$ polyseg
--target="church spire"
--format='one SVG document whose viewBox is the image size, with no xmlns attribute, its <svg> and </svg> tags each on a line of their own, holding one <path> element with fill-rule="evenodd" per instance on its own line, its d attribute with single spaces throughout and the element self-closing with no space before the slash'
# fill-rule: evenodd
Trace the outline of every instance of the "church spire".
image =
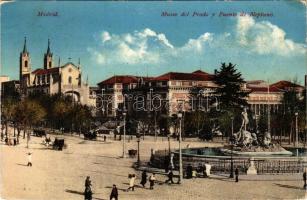
<svg viewBox="0 0 307 200">
<path fill-rule="evenodd" d="M 48 37 L 48 44 L 47 51 L 44 55 L 44 69 L 49 69 L 53 67 L 53 64 L 52 59 L 53 55 L 50 49 L 50 41 Z"/>
<path fill-rule="evenodd" d="M 47 50 L 47 54 L 50 54 L 50 39 L 48 37 L 48 45 Z"/>
<path fill-rule="evenodd" d="M 25 36 L 24 41 L 23 53 L 29 53 L 27 51 L 26 42 L 26 38 Z"/>
</svg>

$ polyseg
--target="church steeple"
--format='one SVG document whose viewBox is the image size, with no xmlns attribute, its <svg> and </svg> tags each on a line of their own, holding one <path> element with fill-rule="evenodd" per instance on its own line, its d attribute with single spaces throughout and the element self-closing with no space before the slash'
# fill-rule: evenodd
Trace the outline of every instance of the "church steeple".
<svg viewBox="0 0 307 200">
<path fill-rule="evenodd" d="M 28 50 L 27 52 L 26 40 L 26 36 L 24 39 L 24 45 L 23 50 L 20 54 L 20 79 L 21 79 L 23 75 L 29 73 L 31 68 L 30 65 L 30 56 Z"/>
<path fill-rule="evenodd" d="M 50 39 L 48 37 L 48 45 L 47 50 L 47 54 L 50 54 Z"/>
<path fill-rule="evenodd" d="M 26 40 L 26 36 L 24 39 L 24 44 L 23 49 L 20 53 L 19 62 L 19 79 L 21 82 L 22 85 L 24 82 L 24 75 L 30 74 L 31 70 L 30 55 L 28 51 L 27 52 Z"/>
<path fill-rule="evenodd" d="M 50 41 L 48 37 L 48 44 L 47 51 L 44 55 L 44 69 L 49 69 L 53 67 L 52 59 L 53 55 L 50 49 Z"/>
<path fill-rule="evenodd" d="M 24 43 L 23 52 L 21 53 L 28 53 L 26 45 L 26 36 L 24 39 Z"/>
</svg>

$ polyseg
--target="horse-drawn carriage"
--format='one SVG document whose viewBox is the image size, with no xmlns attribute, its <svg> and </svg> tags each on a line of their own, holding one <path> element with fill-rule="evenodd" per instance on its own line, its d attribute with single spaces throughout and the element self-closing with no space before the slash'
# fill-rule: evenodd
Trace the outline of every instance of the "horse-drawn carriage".
<svg viewBox="0 0 307 200">
<path fill-rule="evenodd" d="M 55 138 L 55 140 L 53 144 L 53 149 L 57 150 L 61 150 L 59 151 L 63 150 L 65 143 L 63 138 Z"/>
<path fill-rule="evenodd" d="M 92 131 L 88 131 L 90 132 L 84 133 L 84 139 L 89 140 L 96 140 L 97 136 L 96 132 Z"/>
</svg>

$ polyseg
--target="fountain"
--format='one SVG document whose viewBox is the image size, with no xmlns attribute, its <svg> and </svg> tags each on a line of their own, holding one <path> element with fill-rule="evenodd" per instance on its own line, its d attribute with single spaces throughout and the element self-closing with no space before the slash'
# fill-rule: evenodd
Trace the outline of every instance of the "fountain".
<svg viewBox="0 0 307 200">
<path fill-rule="evenodd" d="M 187 148 L 182 150 L 183 167 L 190 165 L 197 167 L 200 163 L 212 166 L 211 171 L 214 173 L 231 173 L 234 168 L 238 168 L 242 173 L 253 174 L 265 174 L 288 173 L 301 173 L 307 166 L 307 150 L 302 148 L 300 149 L 299 153 L 293 153 L 297 149 L 286 149 L 277 144 L 273 144 L 270 132 L 266 131 L 261 140 L 256 133 L 258 133 L 257 128 L 255 133 L 252 133 L 247 130 L 248 120 L 248 115 L 245 107 L 241 113 L 242 119 L 242 123 L 238 132 L 234 133 L 230 144 L 218 147 Z M 165 168 L 164 164 L 166 160 L 171 160 L 173 170 L 179 168 L 179 151 L 177 150 L 172 151 L 172 156 L 170 159 L 168 150 L 158 150 L 152 156 L 150 164 L 156 167 Z"/>
<path fill-rule="evenodd" d="M 261 156 L 278 155 L 282 156 L 283 155 L 291 156 L 292 152 L 285 150 L 284 148 L 277 144 L 273 144 L 271 140 L 271 135 L 269 131 L 266 131 L 265 133 L 262 141 L 259 141 L 256 133 L 252 133 L 246 130 L 246 128 L 249 122 L 247 112 L 245 107 L 244 109 L 241 115 L 242 115 L 242 124 L 239 131 L 236 133 L 234 133 L 232 139 L 231 138 L 232 143 L 230 147 L 221 148 L 221 150 L 224 154 L 228 155 L 232 154 L 237 155 L 241 155 L 253 157 L 254 156 Z M 258 132 L 257 129 L 256 132 Z"/>
</svg>

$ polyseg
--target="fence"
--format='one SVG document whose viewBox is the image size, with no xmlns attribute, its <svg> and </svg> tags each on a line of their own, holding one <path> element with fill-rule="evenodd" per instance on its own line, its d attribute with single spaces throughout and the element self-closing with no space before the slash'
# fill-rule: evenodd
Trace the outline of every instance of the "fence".
<svg viewBox="0 0 307 200">
<path fill-rule="evenodd" d="M 202 156 L 186 154 L 183 154 L 183 167 L 186 168 L 190 164 L 193 168 L 197 168 L 201 164 L 207 163 L 211 165 L 211 169 L 212 173 L 230 173 L 231 166 L 231 162 L 233 162 L 233 169 L 238 168 L 241 173 L 246 173 L 246 172 L 250 165 L 250 157 L 235 157 L 231 160 L 231 156 Z M 294 173 L 302 173 L 307 166 L 307 160 L 305 160 L 301 157 L 263 157 L 259 158 L 254 158 L 255 166 L 257 170 L 257 174 L 271 174 Z M 161 150 L 162 151 L 157 151 L 151 156 L 150 164 L 155 167 L 161 168 L 165 168 L 166 163 L 168 163 L 169 159 L 169 152 Z M 175 151 L 174 155 L 173 162 L 176 169 L 180 168 L 179 167 L 179 155 Z"/>
</svg>

